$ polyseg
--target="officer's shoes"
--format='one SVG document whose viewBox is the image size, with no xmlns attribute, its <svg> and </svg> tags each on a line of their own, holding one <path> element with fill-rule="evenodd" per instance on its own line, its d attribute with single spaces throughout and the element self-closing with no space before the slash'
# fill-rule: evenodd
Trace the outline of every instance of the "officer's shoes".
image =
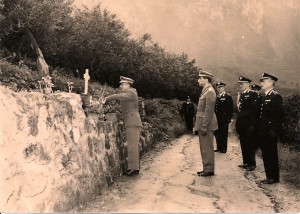
<svg viewBox="0 0 300 214">
<path fill-rule="evenodd" d="M 214 152 L 221 152 L 219 151 L 221 150 L 218 149 L 214 150 Z"/>
<path fill-rule="evenodd" d="M 249 165 L 246 164 L 242 164 L 238 165 L 238 167 L 245 168 Z"/>
<path fill-rule="evenodd" d="M 276 179 L 264 179 L 266 180 L 262 180 L 261 183 L 266 184 L 272 184 L 277 183 L 280 181 Z"/>
<path fill-rule="evenodd" d="M 255 167 L 253 166 L 246 166 L 248 167 L 242 169 L 245 171 L 251 171 L 255 170 Z"/>
<path fill-rule="evenodd" d="M 125 175 L 130 176 L 134 176 L 139 174 L 139 170 L 127 170 L 125 174 Z"/>
<path fill-rule="evenodd" d="M 196 173 L 198 174 L 196 175 L 200 176 L 200 174 L 201 174 L 205 171 L 201 171 Z"/>
<path fill-rule="evenodd" d="M 220 150 L 220 153 L 226 153 L 226 151 L 224 150 Z"/>
<path fill-rule="evenodd" d="M 203 172 L 198 175 L 200 176 L 205 176 L 203 177 L 209 176 L 213 176 L 214 174 L 214 172 Z"/>
</svg>

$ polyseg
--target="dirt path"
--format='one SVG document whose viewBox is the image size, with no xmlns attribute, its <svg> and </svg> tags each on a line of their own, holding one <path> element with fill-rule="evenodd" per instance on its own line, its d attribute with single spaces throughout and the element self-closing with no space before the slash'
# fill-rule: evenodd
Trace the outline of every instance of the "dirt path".
<svg viewBox="0 0 300 214">
<path fill-rule="evenodd" d="M 299 202 L 300 196 L 299 191 L 287 185 L 283 179 L 282 183 L 267 186 L 258 184 L 258 180 L 264 179 L 264 173 L 261 159 L 257 157 L 257 169 L 252 172 L 244 172 L 237 166 L 241 161 L 239 144 L 235 136 L 231 135 L 229 139 L 229 146 L 227 154 L 216 153 L 216 165 L 215 176 L 209 177 L 198 177 L 195 172 L 202 170 L 201 158 L 199 150 L 198 137 L 194 135 L 185 135 L 180 138 L 172 142 L 163 149 L 160 146 L 143 157 L 141 163 L 141 175 L 132 178 L 123 176 L 103 195 L 96 198 L 82 211 L 87 212 L 300 212 L 300 207 Z"/>
</svg>

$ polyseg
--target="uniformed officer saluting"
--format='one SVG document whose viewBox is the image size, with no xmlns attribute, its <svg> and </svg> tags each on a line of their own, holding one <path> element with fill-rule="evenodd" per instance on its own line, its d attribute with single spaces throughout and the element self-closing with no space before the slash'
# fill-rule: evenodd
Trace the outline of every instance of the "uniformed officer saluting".
<svg viewBox="0 0 300 214">
<path fill-rule="evenodd" d="M 232 117 L 233 113 L 233 101 L 231 95 L 225 92 L 225 85 L 227 84 L 220 82 L 219 81 L 216 85 L 218 93 L 216 100 L 215 109 L 215 111 L 218 123 L 218 128 L 219 129 L 214 132 L 216 138 L 217 148 L 215 151 L 216 152 L 226 153 L 227 149 L 228 131 L 228 127 Z"/>
<path fill-rule="evenodd" d="M 136 89 L 132 88 L 131 86 L 135 80 L 125 77 L 121 76 L 120 87 L 123 93 L 111 95 L 105 98 L 104 99 L 103 103 L 113 100 L 120 100 L 121 105 L 121 109 L 123 116 L 126 135 L 128 146 L 127 144 L 128 150 L 128 168 L 125 174 L 130 176 L 139 174 L 139 147 L 140 129 L 142 125 L 138 109 L 138 95 Z"/>
<path fill-rule="evenodd" d="M 195 130 L 197 130 L 199 134 L 200 151 L 202 159 L 203 167 L 203 171 L 197 173 L 197 175 L 202 176 L 210 176 L 214 175 L 215 164 L 214 163 L 214 152 L 213 141 L 214 131 L 218 129 L 216 116 L 214 110 L 216 99 L 216 94 L 211 84 L 213 76 L 211 73 L 204 71 L 200 71 L 198 81 L 199 85 L 203 87 L 202 92 L 200 96 L 198 105 L 197 110 L 195 125 Z"/>
<path fill-rule="evenodd" d="M 264 95 L 262 98 L 260 111 L 258 131 L 259 137 L 260 138 L 259 147 L 261 148 L 264 165 L 266 175 L 266 179 L 262 181 L 262 183 L 271 184 L 279 182 L 279 174 L 278 153 L 277 148 L 278 134 L 280 131 L 281 126 L 283 117 L 283 101 L 281 95 L 274 91 L 275 82 L 279 79 L 267 73 L 263 73 L 261 81 L 261 84 Z"/>
<path fill-rule="evenodd" d="M 255 141 L 254 134 L 258 119 L 259 109 L 258 94 L 250 89 L 250 84 L 251 80 L 241 76 L 240 75 L 239 82 L 241 94 L 238 101 L 238 109 L 236 123 L 236 130 L 239 136 L 242 153 L 243 160 L 243 164 L 237 165 L 247 171 L 251 171 L 255 169 L 256 165 L 255 158 L 255 144 L 254 139 Z"/>
</svg>

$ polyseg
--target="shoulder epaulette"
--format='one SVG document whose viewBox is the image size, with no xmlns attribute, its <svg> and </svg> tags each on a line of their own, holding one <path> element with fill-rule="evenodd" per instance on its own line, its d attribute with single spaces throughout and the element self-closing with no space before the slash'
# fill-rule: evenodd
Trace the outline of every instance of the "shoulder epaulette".
<svg viewBox="0 0 300 214">
<path fill-rule="evenodd" d="M 207 91 L 214 91 L 213 87 L 209 87 Z"/>
<path fill-rule="evenodd" d="M 271 92 L 275 94 L 275 95 L 280 94 L 276 91 L 274 90 Z"/>
</svg>

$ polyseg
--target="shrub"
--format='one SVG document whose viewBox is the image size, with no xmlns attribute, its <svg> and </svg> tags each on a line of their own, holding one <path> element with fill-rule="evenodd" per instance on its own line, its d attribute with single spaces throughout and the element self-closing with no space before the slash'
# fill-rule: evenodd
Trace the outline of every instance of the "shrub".
<svg viewBox="0 0 300 214">
<path fill-rule="evenodd" d="M 284 103 L 284 113 L 283 130 L 281 140 L 282 143 L 287 144 L 289 145 L 291 149 L 296 149 L 294 150 L 300 151 L 300 96 L 295 94 L 288 97 L 287 98 Z"/>
<path fill-rule="evenodd" d="M 14 65 L 4 60 L 0 60 L 0 80 L 1 84 L 15 91 L 26 90 L 26 91 L 30 91 L 39 90 L 38 82 L 36 82 L 40 80 L 38 73 L 31 70 L 30 68 L 23 64 L 18 65 L 20 66 Z"/>
<path fill-rule="evenodd" d="M 185 133 L 185 127 L 184 122 L 182 118 L 179 113 L 179 112 L 181 106 L 181 102 L 177 100 L 152 99 L 150 100 L 145 100 L 145 111 L 146 115 L 144 118 L 144 120 L 152 125 L 154 132 L 154 140 L 159 141 L 169 140 L 177 137 Z"/>
</svg>

